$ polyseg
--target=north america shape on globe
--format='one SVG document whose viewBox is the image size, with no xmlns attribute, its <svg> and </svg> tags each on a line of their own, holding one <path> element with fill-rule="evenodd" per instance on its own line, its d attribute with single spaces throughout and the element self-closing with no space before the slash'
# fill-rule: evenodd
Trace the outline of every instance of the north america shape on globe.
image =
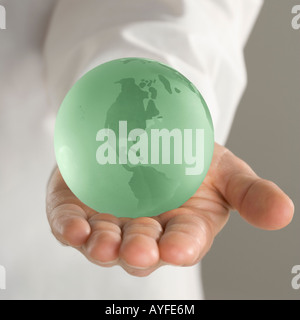
<svg viewBox="0 0 300 320">
<path fill-rule="evenodd" d="M 157 122 L 161 122 L 163 119 L 155 101 L 160 92 L 155 88 L 158 81 L 162 84 L 164 89 L 170 94 L 180 94 L 180 89 L 176 88 L 172 89 L 171 85 L 168 79 L 162 75 L 158 75 L 157 79 L 142 79 L 142 81 L 137 81 L 133 78 L 121 79 L 115 83 L 121 85 L 121 91 L 116 100 L 107 111 L 105 123 L 105 128 L 112 129 L 116 134 L 117 138 L 119 134 L 119 121 L 127 121 L 128 131 L 137 128 L 148 130 L 152 127 L 156 127 Z M 169 178 L 163 173 L 150 166 L 140 165 L 135 165 L 123 164 L 123 168 L 132 174 L 129 184 L 130 188 L 138 202 L 138 209 L 143 209 L 143 211 L 154 211 L 156 202 L 166 201 L 173 196 L 180 185 L 179 181 Z M 123 62 L 128 63 L 135 59 L 128 59 Z"/>
</svg>

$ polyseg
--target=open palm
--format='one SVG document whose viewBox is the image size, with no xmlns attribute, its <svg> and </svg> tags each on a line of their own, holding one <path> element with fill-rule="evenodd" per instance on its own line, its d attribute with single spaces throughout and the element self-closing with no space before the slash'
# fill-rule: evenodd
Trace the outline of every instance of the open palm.
<svg viewBox="0 0 300 320">
<path fill-rule="evenodd" d="M 225 225 L 229 217 L 230 210 L 236 209 L 244 219 L 254 226 L 268 230 L 274 230 L 282 228 L 289 224 L 293 216 L 294 210 L 293 203 L 283 191 L 273 183 L 258 177 L 248 165 L 225 148 L 215 143 L 215 149 L 212 164 L 204 181 L 193 197 L 180 207 L 151 218 L 146 217 L 133 219 L 129 218 L 117 218 L 113 215 L 96 212 L 82 203 L 70 190 L 65 183 L 58 169 L 55 169 L 50 179 L 47 192 L 47 215 L 54 236 L 63 244 L 74 247 L 84 254 L 91 262 L 107 267 L 119 264 L 129 273 L 136 276 L 146 276 L 162 265 L 167 264 L 182 266 L 188 266 L 193 265 L 200 261 L 210 248 L 216 235 Z"/>
</svg>

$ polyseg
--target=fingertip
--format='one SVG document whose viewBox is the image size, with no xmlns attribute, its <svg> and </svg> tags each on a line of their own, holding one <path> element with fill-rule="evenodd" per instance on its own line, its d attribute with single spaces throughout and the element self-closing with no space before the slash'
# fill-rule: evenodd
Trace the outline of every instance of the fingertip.
<svg viewBox="0 0 300 320">
<path fill-rule="evenodd" d="M 185 234 L 181 234 L 177 232 L 173 234 L 173 232 L 169 232 L 169 233 L 162 237 L 159 244 L 160 254 L 162 261 L 168 264 L 178 266 L 184 266 L 193 265 L 199 257 L 201 249 L 202 249 L 202 245 L 196 242 L 193 238 L 188 236 Z"/>
<path fill-rule="evenodd" d="M 157 243 L 154 238 L 141 234 L 135 235 L 128 236 L 124 239 L 120 248 L 120 257 L 125 265 L 139 269 L 146 269 L 151 267 L 155 265 L 159 262 L 159 252 L 158 248 Z"/>
<path fill-rule="evenodd" d="M 190 251 L 192 250 L 187 251 L 186 249 L 182 247 L 182 243 L 178 244 L 179 243 L 173 243 L 173 241 L 170 241 L 170 236 L 166 236 L 162 238 L 159 244 L 160 252 L 161 259 L 166 263 L 172 265 L 181 266 L 185 264 L 187 259 L 187 255 L 190 256 L 194 256 L 193 252 Z M 191 249 L 190 245 L 188 248 Z"/>
<path fill-rule="evenodd" d="M 243 205 L 244 209 L 242 214 L 247 221 L 256 227 L 267 230 L 278 230 L 284 228 L 292 221 L 294 213 L 294 205 L 292 200 L 273 182 L 266 180 L 260 180 L 248 194 Z M 253 199 L 259 199 L 256 201 Z"/>
<path fill-rule="evenodd" d="M 106 230 L 107 231 L 93 232 L 87 243 L 85 247 L 87 253 L 91 260 L 98 264 L 103 266 L 108 265 L 113 265 L 118 259 L 120 243 L 121 243 L 121 238 L 120 234 L 112 231 Z"/>
<path fill-rule="evenodd" d="M 91 232 L 91 229 L 89 224 L 84 218 L 80 217 L 72 217 L 65 219 L 65 221 L 61 223 L 61 235 L 65 242 L 67 244 L 73 247 L 79 247 L 83 245 L 87 240 Z"/>
<path fill-rule="evenodd" d="M 124 225 L 123 230 L 123 239 L 120 249 L 120 257 L 124 265 L 127 270 L 143 270 L 151 268 L 157 265 L 159 261 L 159 251 L 157 242 L 160 237 L 163 230 L 159 222 L 155 219 L 147 217 L 141 217 L 129 221 Z"/>
<path fill-rule="evenodd" d="M 269 200 L 267 212 L 269 212 L 270 220 L 266 222 L 265 229 L 270 230 L 278 230 L 283 228 L 290 224 L 293 218 L 294 214 L 294 205 L 292 200 L 285 194 L 281 191 L 276 195 L 275 195 L 270 199 Z"/>
</svg>

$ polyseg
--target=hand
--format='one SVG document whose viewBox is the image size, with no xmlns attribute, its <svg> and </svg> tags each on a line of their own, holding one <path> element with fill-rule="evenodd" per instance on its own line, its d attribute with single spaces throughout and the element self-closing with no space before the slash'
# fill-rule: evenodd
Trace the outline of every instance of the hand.
<svg viewBox="0 0 300 320">
<path fill-rule="evenodd" d="M 146 217 L 134 219 L 126 218 L 117 218 L 111 214 L 98 213 L 85 205 L 77 198 L 73 194 L 65 183 L 58 169 L 54 171 L 50 179 L 47 192 L 47 215 L 53 234 L 61 243 L 76 248 L 81 252 L 92 262 L 101 266 L 110 267 L 118 264 L 124 268 L 128 273 L 137 276 L 146 276 L 161 266 L 167 264 L 182 266 L 190 266 L 196 264 L 209 250 L 215 237 L 227 222 L 230 210 L 236 209 L 246 221 L 257 227 L 268 230 L 275 230 L 285 227 L 292 219 L 294 211 L 293 203 L 283 191 L 273 183 L 262 179 L 255 174 L 248 165 L 225 148 L 215 143 L 215 149 L 212 164 L 204 181 L 194 196 L 179 208 L 164 213 L 155 217 Z"/>
</svg>

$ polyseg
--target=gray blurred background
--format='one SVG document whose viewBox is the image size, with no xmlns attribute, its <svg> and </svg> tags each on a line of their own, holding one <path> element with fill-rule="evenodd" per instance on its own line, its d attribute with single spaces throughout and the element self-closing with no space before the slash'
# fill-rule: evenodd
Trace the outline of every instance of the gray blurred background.
<svg viewBox="0 0 300 320">
<path fill-rule="evenodd" d="M 291 10 L 294 5 L 300 5 L 300 1 L 288 0 L 265 0 L 265 4 L 245 50 L 248 73 L 248 87 L 238 109 L 227 145 L 233 152 L 250 164 L 257 174 L 278 184 L 293 200 L 296 208 L 293 222 L 283 230 L 277 231 L 265 231 L 254 228 L 242 220 L 238 213 L 233 212 L 228 224 L 218 236 L 215 241 L 213 248 L 204 259 L 202 272 L 206 299 L 300 299 L 300 290 L 294 290 L 291 285 L 292 275 L 291 270 L 294 265 L 300 265 L 300 148 L 300 30 L 294 30 L 291 25 L 292 15 Z"/>
</svg>

